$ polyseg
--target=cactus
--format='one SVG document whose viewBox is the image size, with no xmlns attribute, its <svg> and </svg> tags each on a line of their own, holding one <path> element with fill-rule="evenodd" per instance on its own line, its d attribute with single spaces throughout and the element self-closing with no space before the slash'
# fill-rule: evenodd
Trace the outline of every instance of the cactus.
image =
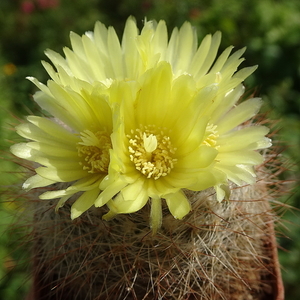
<svg viewBox="0 0 300 300">
<path fill-rule="evenodd" d="M 33 285 L 27 300 L 73 299 L 113 300 L 172 299 L 176 300 L 195 299 L 233 300 L 250 299 L 283 299 L 283 290 L 278 263 L 274 227 L 279 218 L 276 214 L 276 209 L 283 206 L 276 200 L 283 191 L 284 182 L 277 179 L 282 167 L 276 154 L 266 150 L 264 155 L 266 159 L 264 164 L 257 167 L 257 180 L 254 185 L 236 186 L 232 184 L 230 201 L 215 202 L 216 195 L 213 189 L 197 192 L 185 191 L 193 210 L 182 220 L 176 220 L 168 211 L 167 206 L 163 207 L 163 223 L 161 228 L 154 236 L 149 227 L 149 219 L 150 203 L 136 213 L 120 215 L 109 221 L 102 220 L 100 216 L 108 210 L 104 207 L 91 209 L 75 220 L 70 220 L 70 201 L 56 213 L 54 209 L 55 201 L 38 200 L 38 193 L 55 187 L 41 188 L 27 193 L 25 208 L 22 213 L 30 223 L 31 233 L 27 238 L 32 249 L 32 265 Z"/>
</svg>

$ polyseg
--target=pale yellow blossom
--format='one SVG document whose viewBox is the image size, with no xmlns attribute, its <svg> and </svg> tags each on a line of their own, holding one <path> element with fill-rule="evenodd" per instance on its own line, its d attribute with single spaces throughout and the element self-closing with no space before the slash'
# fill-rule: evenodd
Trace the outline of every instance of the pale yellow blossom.
<svg viewBox="0 0 300 300">
<path fill-rule="evenodd" d="M 165 201 L 174 218 L 182 219 L 190 210 L 190 204 L 184 192 L 185 189 L 199 191 L 215 186 L 219 202 L 228 194 L 228 179 L 239 185 L 246 182 L 253 183 L 255 179 L 254 166 L 263 162 L 263 158 L 256 150 L 270 146 L 270 140 L 264 137 L 268 130 L 265 126 L 252 126 L 239 130 L 238 126 L 255 115 L 261 106 L 261 99 L 250 99 L 237 106 L 234 106 L 244 91 L 242 84 L 222 95 L 211 89 L 199 89 L 193 75 L 183 74 L 177 77 L 173 74 L 171 64 L 161 61 L 156 68 L 151 69 L 135 81 L 113 83 L 110 88 L 110 98 L 115 116 L 112 137 L 111 161 L 108 175 L 102 182 L 100 186 L 103 191 L 95 202 L 96 206 L 108 205 L 110 212 L 103 218 L 108 219 L 120 213 L 132 213 L 138 211 L 150 200 L 151 206 L 151 225 L 155 232 L 161 225 L 161 201 Z"/>
<path fill-rule="evenodd" d="M 93 205 L 100 192 L 99 186 L 101 181 L 107 174 L 109 163 L 109 150 L 111 146 L 110 135 L 112 131 L 112 123 L 111 110 L 105 99 L 101 93 L 102 89 L 98 87 L 92 87 L 88 90 L 82 90 L 80 95 L 69 88 L 63 88 L 52 81 L 42 88 L 43 92 L 37 92 L 34 97 L 35 101 L 43 108 L 52 114 L 53 118 L 34 116 L 28 116 L 27 121 L 16 127 L 17 133 L 30 142 L 16 144 L 10 148 L 12 153 L 21 158 L 37 163 L 35 170 L 36 174 L 25 181 L 23 187 L 27 190 L 49 186 L 46 192 L 40 195 L 40 199 L 51 199 L 60 198 L 56 208 L 61 207 L 71 196 L 76 195 L 77 199 L 71 209 L 71 217 L 76 218 Z M 58 183 L 62 183 L 62 189 Z"/>
<path fill-rule="evenodd" d="M 42 62 L 51 78 L 45 86 L 33 77 L 28 78 L 41 90 L 35 94 L 34 99 L 51 117 L 28 116 L 27 122 L 17 127 L 17 132 L 29 141 L 12 147 L 12 152 L 17 156 L 37 163 L 36 174 L 25 181 L 24 188 L 29 189 L 49 186 L 48 190 L 39 197 L 43 199 L 59 199 L 57 209 L 73 196 L 75 201 L 71 210 L 71 217 L 75 218 L 94 205 L 98 207 L 107 204 L 110 210 L 103 218 L 108 219 L 120 213 L 133 213 L 141 209 L 149 200 L 151 204 L 151 225 L 155 232 L 161 224 L 161 202 L 165 201 L 174 218 L 182 219 L 192 208 L 184 193 L 185 189 L 201 191 L 214 186 L 219 202 L 229 195 L 229 182 L 239 185 L 256 181 L 254 167 L 263 162 L 263 156 L 256 151 L 270 146 L 270 140 L 266 136 L 268 128 L 250 123 L 242 125 L 258 113 L 262 100 L 255 98 L 237 104 L 244 92 L 243 81 L 255 70 L 257 66 L 238 69 L 243 60 L 244 48 L 231 54 L 233 47 L 229 47 L 218 56 L 221 34 L 207 35 L 198 47 L 197 31 L 187 22 L 179 29 L 175 28 L 169 38 L 165 21 L 146 21 L 140 32 L 133 17 L 129 17 L 126 23 L 121 43 L 112 27 L 107 28 L 98 21 L 93 32 L 88 32 L 81 37 L 74 33 L 70 34 L 72 49 L 64 48 L 64 56 L 47 49 L 46 54 L 53 64 Z M 64 184 L 63 188 L 59 187 L 60 182 Z"/>
</svg>

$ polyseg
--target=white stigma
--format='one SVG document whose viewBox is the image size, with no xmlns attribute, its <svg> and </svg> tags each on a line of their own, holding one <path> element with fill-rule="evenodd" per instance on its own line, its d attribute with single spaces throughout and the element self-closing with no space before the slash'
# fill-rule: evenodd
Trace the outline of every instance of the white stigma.
<svg viewBox="0 0 300 300">
<path fill-rule="evenodd" d="M 148 137 L 146 133 L 143 133 L 143 137 L 144 149 L 147 151 L 145 152 L 151 153 L 155 150 L 157 149 L 157 145 L 158 145 L 156 136 L 152 134 L 151 133 Z"/>
<path fill-rule="evenodd" d="M 143 128 L 132 129 L 131 134 L 127 135 L 129 142 L 129 148 L 128 146 L 130 160 L 134 163 L 135 168 L 147 178 L 153 178 L 155 181 L 161 177 L 166 176 L 170 173 L 177 161 L 175 157 L 176 148 L 172 144 L 169 135 L 165 133 L 166 129 L 158 128 L 154 125 L 149 125 L 147 126 L 140 126 Z"/>
</svg>

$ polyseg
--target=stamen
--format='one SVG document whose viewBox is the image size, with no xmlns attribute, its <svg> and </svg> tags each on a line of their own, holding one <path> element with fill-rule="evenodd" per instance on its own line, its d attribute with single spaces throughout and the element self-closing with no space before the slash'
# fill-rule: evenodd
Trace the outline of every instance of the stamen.
<svg viewBox="0 0 300 300">
<path fill-rule="evenodd" d="M 81 132 L 81 138 L 82 142 L 79 142 L 77 147 L 78 151 L 78 156 L 83 158 L 80 163 L 85 171 L 86 169 L 88 173 L 99 173 L 97 172 L 107 173 L 108 169 L 109 161 L 109 151 L 112 147 L 110 137 L 106 131 L 98 131 L 95 133 L 89 130 L 85 130 L 84 132 Z"/>
<path fill-rule="evenodd" d="M 129 145 L 130 160 L 135 164 L 135 168 L 148 178 L 152 178 L 156 180 L 163 176 L 165 176 L 170 173 L 177 161 L 177 160 L 174 156 L 176 149 L 172 144 L 169 136 L 164 133 L 166 129 L 156 128 L 153 124 L 148 126 L 141 126 L 142 129 L 131 130 L 131 134 L 126 136 L 128 137 L 130 146 Z"/>
<path fill-rule="evenodd" d="M 216 146 L 217 142 L 217 138 L 219 137 L 217 129 L 217 125 L 209 124 L 208 124 L 206 128 L 206 133 L 205 138 L 203 142 L 204 144 L 209 146 L 212 147 L 218 148 L 218 146 Z"/>
</svg>

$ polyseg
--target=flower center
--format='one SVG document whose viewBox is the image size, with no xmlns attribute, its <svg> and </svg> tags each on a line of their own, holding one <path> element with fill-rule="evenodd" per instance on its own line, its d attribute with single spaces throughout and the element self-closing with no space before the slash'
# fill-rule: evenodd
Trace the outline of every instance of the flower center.
<svg viewBox="0 0 300 300">
<path fill-rule="evenodd" d="M 131 130 L 131 134 L 127 136 L 129 140 L 129 144 L 130 160 L 135 164 L 135 168 L 143 174 L 148 178 L 152 178 L 156 180 L 163 176 L 165 176 L 169 174 L 173 168 L 177 161 L 177 160 L 174 156 L 176 149 L 172 144 L 169 136 L 165 134 L 164 130 L 160 128 L 156 128 L 155 125 L 143 126 L 143 130 L 139 128 L 134 130 Z"/>
<path fill-rule="evenodd" d="M 109 158 L 109 151 L 112 147 L 111 141 L 109 135 L 106 131 L 98 131 L 95 133 L 89 130 L 86 130 L 80 133 L 82 141 L 78 143 L 77 150 L 78 148 L 78 153 L 79 157 L 82 157 L 82 161 L 79 163 L 82 165 L 83 169 L 88 171 L 88 173 L 96 173 L 101 172 L 106 173 L 108 172 Z"/>
<path fill-rule="evenodd" d="M 217 142 L 217 138 L 219 137 L 217 129 L 217 125 L 209 124 L 208 124 L 206 128 L 206 132 L 205 137 L 203 143 L 204 144 L 209 146 L 212 147 L 218 148 L 218 146 L 216 146 Z"/>
</svg>

